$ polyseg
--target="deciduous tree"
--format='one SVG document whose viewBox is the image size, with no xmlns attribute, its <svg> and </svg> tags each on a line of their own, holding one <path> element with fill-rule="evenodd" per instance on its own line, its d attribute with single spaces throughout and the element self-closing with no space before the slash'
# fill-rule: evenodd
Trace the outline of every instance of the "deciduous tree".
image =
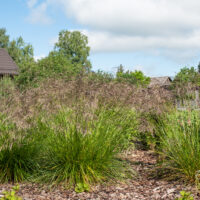
<svg viewBox="0 0 200 200">
<path fill-rule="evenodd" d="M 65 30 L 64 30 L 59 33 L 59 37 L 58 41 L 55 45 L 55 51 L 57 51 L 61 53 L 66 56 L 70 61 L 71 59 L 72 64 L 81 64 L 86 70 L 90 70 L 91 66 L 91 64 L 88 58 L 90 50 L 90 48 L 88 45 L 88 40 L 87 36 L 83 34 L 79 31 L 72 31 L 72 32 Z"/>
</svg>

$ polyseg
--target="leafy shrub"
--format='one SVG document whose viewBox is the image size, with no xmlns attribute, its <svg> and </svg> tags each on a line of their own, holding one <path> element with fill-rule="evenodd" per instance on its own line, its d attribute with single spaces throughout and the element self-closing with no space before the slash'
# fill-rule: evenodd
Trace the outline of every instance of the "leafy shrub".
<svg viewBox="0 0 200 200">
<path fill-rule="evenodd" d="M 83 68 L 81 65 L 77 64 L 72 64 L 71 62 L 64 54 L 56 52 L 50 52 L 49 56 L 40 60 L 38 63 L 38 71 L 39 69 L 42 77 L 48 78 L 56 75 L 57 76 L 68 78 L 75 75 L 79 74 Z"/>
<path fill-rule="evenodd" d="M 185 84 L 192 83 L 198 85 L 200 84 L 200 77 L 198 71 L 193 67 L 189 68 L 185 67 L 181 69 L 179 73 L 177 73 L 173 82 L 176 84 L 178 84 L 180 86 L 187 85 Z"/>
<path fill-rule="evenodd" d="M 171 113 L 167 114 L 161 119 L 157 125 L 156 131 L 160 138 L 162 153 L 164 157 L 164 163 L 166 164 L 163 166 L 173 170 L 173 172 L 183 176 L 191 180 L 195 180 L 196 173 L 200 168 L 200 119 L 200 115 L 199 111 L 191 110 L 186 111 L 175 111 Z"/>
<path fill-rule="evenodd" d="M 145 76 L 142 71 L 136 71 L 138 70 L 131 72 L 132 71 L 128 71 L 124 72 L 123 66 L 121 64 L 116 74 L 116 80 L 119 82 L 127 82 L 131 84 L 133 84 L 137 86 L 147 86 L 150 82 L 150 78 Z"/>
<path fill-rule="evenodd" d="M 100 70 L 96 71 L 98 72 L 90 72 L 88 75 L 88 79 L 94 82 L 107 83 L 112 81 L 113 79 L 114 81 L 114 78 L 112 74 L 104 72 Z"/>
<path fill-rule="evenodd" d="M 41 74 L 40 70 L 38 69 L 38 65 L 36 63 L 32 62 L 33 63 L 27 63 L 26 65 L 22 66 L 21 65 L 20 71 L 18 76 L 15 76 L 15 81 L 17 85 L 20 89 L 23 89 L 32 86 L 30 87 L 34 87 L 38 86 L 38 81 L 41 80 L 42 75 Z"/>
<path fill-rule="evenodd" d="M 78 114 L 70 110 L 65 110 L 61 111 L 50 119 L 48 118 L 46 122 L 39 121 L 37 132 L 46 134 L 45 145 L 42 146 L 46 148 L 41 155 L 41 169 L 39 173 L 39 181 L 50 183 L 53 185 L 61 183 L 67 185 L 76 185 L 76 190 L 81 191 L 87 189 L 89 185 L 95 182 L 100 182 L 109 178 L 114 179 L 121 176 L 123 169 L 123 164 L 118 157 L 118 153 L 122 152 L 126 147 L 130 139 L 130 134 L 135 131 L 135 113 L 130 111 L 127 117 L 124 112 L 121 116 L 118 110 L 111 109 L 105 110 L 97 111 L 93 117 L 83 114 L 84 113 Z"/>
<path fill-rule="evenodd" d="M 37 62 L 27 63 L 27 65 L 20 68 L 20 72 L 18 76 L 15 79 L 18 86 L 23 89 L 29 87 L 35 87 L 39 86 L 40 81 L 50 78 L 55 78 L 60 79 L 58 78 L 63 78 L 66 80 L 70 80 L 78 75 L 86 73 L 83 71 L 85 70 L 81 64 L 77 63 L 72 64 L 70 60 L 67 57 L 60 53 L 56 52 L 50 52 L 48 56 L 42 59 Z"/>
<path fill-rule="evenodd" d="M 9 182 L 7 181 L 17 182 L 21 181 L 28 177 L 33 171 L 37 166 L 35 159 L 37 155 L 37 149 L 36 140 L 35 140 L 33 135 L 26 134 L 24 131 L 18 129 L 15 124 L 8 121 L 4 115 L 0 115 L 0 170 L 0 182 Z"/>
<path fill-rule="evenodd" d="M 0 80 L 0 97 L 7 97 L 12 94 L 12 93 L 15 89 L 15 85 L 13 79 L 12 81 L 9 77 L 5 77 L 1 79 Z"/>
</svg>

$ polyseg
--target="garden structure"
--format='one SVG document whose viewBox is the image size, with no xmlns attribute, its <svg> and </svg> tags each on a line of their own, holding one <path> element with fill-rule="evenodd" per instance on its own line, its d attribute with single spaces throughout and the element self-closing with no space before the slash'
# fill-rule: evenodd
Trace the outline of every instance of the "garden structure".
<svg viewBox="0 0 200 200">
<path fill-rule="evenodd" d="M 9 76 L 13 77 L 14 75 L 18 75 L 18 67 L 11 57 L 8 53 L 6 49 L 2 48 L 0 48 L 0 77 L 2 77 L 6 75 Z"/>
</svg>

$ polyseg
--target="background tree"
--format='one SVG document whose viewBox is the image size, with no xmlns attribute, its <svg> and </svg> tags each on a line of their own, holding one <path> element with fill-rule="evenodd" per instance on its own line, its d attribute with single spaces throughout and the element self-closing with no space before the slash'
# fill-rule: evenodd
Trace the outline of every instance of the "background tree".
<svg viewBox="0 0 200 200">
<path fill-rule="evenodd" d="M 6 48 L 9 54 L 19 67 L 21 68 L 34 62 L 34 56 L 33 49 L 32 45 L 28 44 L 25 43 L 22 37 L 20 37 L 15 40 L 10 41 L 9 38 L 9 37 L 6 33 L 6 29 L 2 28 L 0 30 L 0 48 Z"/>
<path fill-rule="evenodd" d="M 9 37 L 10 36 L 6 35 L 6 29 L 5 28 L 1 28 L 0 31 L 0 48 L 7 48 L 9 43 Z"/>
<path fill-rule="evenodd" d="M 179 73 L 177 73 L 177 75 L 175 77 L 174 82 L 173 80 L 174 84 L 175 84 L 182 87 L 183 86 L 190 84 L 196 85 L 200 85 L 200 76 L 198 72 L 198 70 L 197 70 L 193 67 L 189 68 L 185 67 L 181 69 Z"/>
<path fill-rule="evenodd" d="M 199 61 L 198 68 L 198 73 L 200 73 L 200 63 Z"/>
<path fill-rule="evenodd" d="M 33 49 L 32 45 L 28 44 L 25 43 L 22 37 L 20 37 L 15 40 L 12 40 L 9 44 L 7 48 L 10 55 L 17 64 L 18 66 L 23 67 L 29 63 L 35 62 L 34 61 L 34 57 Z"/>
<path fill-rule="evenodd" d="M 78 31 L 74 31 L 72 32 L 65 30 L 64 30 L 59 33 L 59 37 L 58 41 L 55 45 L 55 51 L 57 51 L 65 56 L 70 60 L 71 60 L 72 64 L 78 64 L 82 65 L 83 68 L 88 71 L 91 69 L 91 64 L 88 58 L 90 50 L 90 48 L 88 45 L 88 39 L 85 35 Z"/>
</svg>

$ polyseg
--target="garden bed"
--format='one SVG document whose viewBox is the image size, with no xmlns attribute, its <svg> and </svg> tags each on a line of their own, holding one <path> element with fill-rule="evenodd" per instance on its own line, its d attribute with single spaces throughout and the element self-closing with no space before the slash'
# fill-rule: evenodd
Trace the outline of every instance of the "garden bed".
<svg viewBox="0 0 200 200">
<path fill-rule="evenodd" d="M 120 199 L 141 200 L 162 200 L 160 199 L 169 200 L 174 200 L 175 198 L 180 196 L 179 194 L 182 190 L 191 192 L 194 196 L 195 200 L 199 199 L 197 191 L 195 190 L 195 186 L 187 185 L 179 181 L 167 181 L 163 179 L 154 178 L 150 175 L 152 170 L 155 169 L 156 161 L 157 158 L 155 154 L 149 151 L 135 150 L 126 154 L 126 160 L 130 163 L 131 167 L 137 174 L 132 178 L 123 183 L 120 182 L 115 184 L 99 185 L 92 188 L 91 192 L 76 193 L 75 191 L 61 188 L 57 187 L 57 188 L 51 191 L 36 184 L 24 183 L 20 185 L 20 189 L 18 193 L 24 200 L 45 200 L 80 199 L 100 199 L 98 200 L 107 199 L 111 199 L 116 200 Z M 0 187 L 0 191 L 12 189 L 12 185 L 8 184 L 2 184 Z"/>
</svg>

